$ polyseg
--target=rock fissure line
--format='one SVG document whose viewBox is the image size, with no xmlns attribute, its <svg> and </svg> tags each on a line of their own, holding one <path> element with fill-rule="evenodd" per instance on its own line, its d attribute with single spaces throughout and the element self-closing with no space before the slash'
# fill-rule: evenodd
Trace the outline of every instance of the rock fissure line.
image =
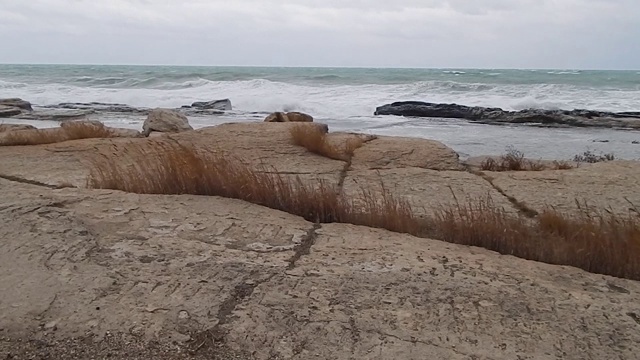
<svg viewBox="0 0 640 360">
<path fill-rule="evenodd" d="M 10 175 L 6 175 L 0 174 L 0 178 L 10 181 L 19 183 L 32 185 L 36 186 L 45 187 L 51 189 L 58 189 L 65 188 L 64 186 L 60 186 L 48 184 L 34 180 L 25 179 L 18 177 Z"/>
<path fill-rule="evenodd" d="M 191 339 L 192 346 L 190 351 L 194 354 L 205 348 L 214 348 L 220 343 L 224 343 L 226 336 L 226 331 L 223 327 L 231 322 L 231 316 L 239 304 L 252 295 L 256 287 L 271 280 L 277 273 L 274 273 L 262 279 L 256 280 L 250 278 L 235 286 L 231 293 L 222 303 L 219 307 L 216 316 L 218 323 L 210 329 L 191 335 Z"/>
<path fill-rule="evenodd" d="M 296 263 L 302 256 L 310 254 L 311 247 L 314 245 L 318 235 L 317 235 L 316 231 L 322 228 L 321 223 L 315 223 L 312 228 L 308 230 L 307 234 L 304 236 L 300 244 L 295 248 L 295 252 L 289 260 L 288 270 L 295 269 Z"/>
<path fill-rule="evenodd" d="M 524 203 L 520 201 L 514 197 L 509 195 L 501 188 L 493 182 L 493 178 L 481 171 L 474 171 L 468 168 L 467 171 L 483 179 L 487 182 L 498 192 L 503 196 L 513 205 L 515 209 L 523 215 L 527 217 L 532 219 L 539 215 L 539 214 L 536 210 L 529 207 Z"/>
</svg>

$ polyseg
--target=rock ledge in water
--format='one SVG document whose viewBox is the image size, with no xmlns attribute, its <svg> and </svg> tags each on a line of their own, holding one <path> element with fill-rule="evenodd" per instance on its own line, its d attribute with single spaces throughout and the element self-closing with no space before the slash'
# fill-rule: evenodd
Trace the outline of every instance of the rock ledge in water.
<svg viewBox="0 0 640 360">
<path fill-rule="evenodd" d="M 552 127 L 570 126 L 577 127 L 595 127 L 640 129 L 640 112 L 622 112 L 618 113 L 594 111 L 581 109 L 569 110 L 557 110 L 529 109 L 518 111 L 507 111 L 500 108 L 472 107 L 455 104 L 432 103 L 415 101 L 404 101 L 381 106 L 376 109 L 375 115 L 393 115 L 413 117 L 449 118 L 462 119 L 490 124 L 518 124 L 529 123 Z"/>
</svg>

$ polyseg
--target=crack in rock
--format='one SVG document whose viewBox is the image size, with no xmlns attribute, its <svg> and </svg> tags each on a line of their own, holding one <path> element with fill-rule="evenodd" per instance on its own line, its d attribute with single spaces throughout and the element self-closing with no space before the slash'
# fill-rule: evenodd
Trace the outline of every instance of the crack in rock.
<svg viewBox="0 0 640 360">
<path fill-rule="evenodd" d="M 263 279 L 259 280 L 247 279 L 235 286 L 231 293 L 220 305 L 216 317 L 218 322 L 213 328 L 197 333 L 191 334 L 191 353 L 194 354 L 205 348 L 216 348 L 217 344 L 224 343 L 226 335 L 226 331 L 223 327 L 231 321 L 231 316 L 235 310 L 238 304 L 242 303 L 245 299 L 252 295 L 256 287 L 271 280 L 277 273 L 274 273 Z"/>
<path fill-rule="evenodd" d="M 304 255 L 310 254 L 310 249 L 314 244 L 317 238 L 317 234 L 316 231 L 321 228 L 321 224 L 316 223 L 307 233 L 303 238 L 300 244 L 296 247 L 295 252 L 289 260 L 288 270 L 294 269 L 297 261 Z"/>
<path fill-rule="evenodd" d="M 504 190 L 494 183 L 492 178 L 481 171 L 476 171 L 469 169 L 466 170 L 474 175 L 478 176 L 486 181 L 499 193 L 503 196 L 513 205 L 515 209 L 523 215 L 527 217 L 532 219 L 539 215 L 538 211 L 529 207 L 524 203 L 520 201 L 514 197 L 507 194 Z"/>
<path fill-rule="evenodd" d="M 43 187 L 51 189 L 59 189 L 66 188 L 69 186 L 63 186 L 53 185 L 33 180 L 26 179 L 15 176 L 9 175 L 4 175 L 0 174 L 0 178 L 10 181 L 19 183 L 26 184 Z"/>
</svg>

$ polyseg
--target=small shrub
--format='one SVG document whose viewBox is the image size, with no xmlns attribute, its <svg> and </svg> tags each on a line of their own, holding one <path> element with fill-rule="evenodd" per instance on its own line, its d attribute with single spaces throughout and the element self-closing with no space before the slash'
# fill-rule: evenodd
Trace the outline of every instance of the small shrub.
<svg viewBox="0 0 640 360">
<path fill-rule="evenodd" d="M 575 167 L 570 162 L 566 161 L 557 161 L 557 160 L 553 162 L 553 169 L 556 170 L 565 170 L 572 169 Z"/>
<path fill-rule="evenodd" d="M 545 169 L 545 165 L 539 161 L 532 161 L 525 158 L 524 153 L 512 147 L 508 147 L 506 154 L 502 155 L 498 160 L 492 158 L 488 158 L 481 163 L 480 166 L 481 170 L 498 172 L 507 171 L 540 171 Z"/>
<path fill-rule="evenodd" d="M 580 154 L 575 155 L 573 159 L 574 162 L 583 163 L 595 163 L 615 160 L 615 157 L 613 153 L 597 154 L 589 150 L 588 150 Z"/>
</svg>

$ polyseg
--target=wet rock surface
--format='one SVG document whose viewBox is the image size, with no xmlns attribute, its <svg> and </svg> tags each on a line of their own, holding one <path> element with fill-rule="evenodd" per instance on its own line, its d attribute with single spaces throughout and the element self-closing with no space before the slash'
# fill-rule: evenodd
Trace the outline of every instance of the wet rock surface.
<svg viewBox="0 0 640 360">
<path fill-rule="evenodd" d="M 529 109 L 518 111 L 508 111 L 498 108 L 472 107 L 455 104 L 448 104 L 413 101 L 405 101 L 384 105 L 376 108 L 375 115 L 394 115 L 412 117 L 450 118 L 462 119 L 489 124 L 536 124 L 540 126 L 557 127 L 595 127 L 640 129 L 640 112 L 623 112 L 617 113 L 594 111 L 578 109 L 574 110 L 555 110 Z"/>
</svg>

